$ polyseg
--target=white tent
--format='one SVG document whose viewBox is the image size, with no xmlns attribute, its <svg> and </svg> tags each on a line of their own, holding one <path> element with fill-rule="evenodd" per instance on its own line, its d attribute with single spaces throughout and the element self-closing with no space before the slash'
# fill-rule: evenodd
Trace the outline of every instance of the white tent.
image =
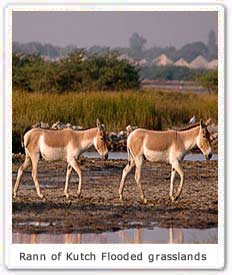
<svg viewBox="0 0 232 275">
<path fill-rule="evenodd" d="M 173 61 L 166 56 L 165 54 L 161 54 L 161 55 L 153 60 L 153 64 L 161 66 L 164 66 L 173 64 Z"/>
<path fill-rule="evenodd" d="M 218 67 L 218 60 L 216 59 L 213 60 L 208 63 L 208 69 L 212 70 L 216 70 Z"/>
<path fill-rule="evenodd" d="M 189 67 L 190 64 L 183 58 L 181 58 L 177 60 L 174 64 L 175 66 L 188 67 Z"/>
<path fill-rule="evenodd" d="M 200 55 L 194 59 L 190 64 L 190 68 L 197 69 L 207 69 L 208 65 L 208 61 L 202 56 Z"/>
</svg>

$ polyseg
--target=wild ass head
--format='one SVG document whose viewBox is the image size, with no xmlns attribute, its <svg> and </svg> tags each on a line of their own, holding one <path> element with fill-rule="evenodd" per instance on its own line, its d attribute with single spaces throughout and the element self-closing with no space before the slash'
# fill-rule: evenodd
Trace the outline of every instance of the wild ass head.
<svg viewBox="0 0 232 275">
<path fill-rule="evenodd" d="M 105 126 L 104 125 L 100 123 L 99 119 L 97 119 L 97 132 L 94 145 L 99 154 L 101 155 L 102 159 L 107 160 L 108 158 L 107 138 L 105 130 Z"/>
<path fill-rule="evenodd" d="M 207 160 L 210 160 L 212 157 L 211 139 L 211 137 L 209 132 L 207 128 L 210 124 L 211 123 L 211 119 L 209 119 L 205 122 L 202 120 L 200 120 L 200 130 L 197 139 L 197 145 L 201 151 L 204 155 Z"/>
</svg>

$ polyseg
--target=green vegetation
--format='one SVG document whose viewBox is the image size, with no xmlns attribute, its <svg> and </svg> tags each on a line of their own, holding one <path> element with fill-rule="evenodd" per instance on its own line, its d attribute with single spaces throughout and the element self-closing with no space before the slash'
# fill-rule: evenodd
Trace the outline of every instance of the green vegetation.
<svg viewBox="0 0 232 275">
<path fill-rule="evenodd" d="M 214 92 L 218 93 L 218 72 L 216 71 L 209 71 L 205 73 L 196 77 L 196 82 L 200 85 L 208 89 L 209 93 Z"/>
<path fill-rule="evenodd" d="M 154 90 L 143 91 L 139 90 L 129 90 L 125 92 L 114 92 L 110 91 L 104 92 L 89 92 L 56 94 L 54 93 L 39 93 L 37 92 L 31 93 L 15 90 L 13 92 L 13 151 L 16 152 L 20 146 L 20 136 L 25 128 L 30 126 L 39 121 L 48 122 L 50 125 L 58 120 L 67 123 L 69 122 L 75 125 L 80 125 L 86 127 L 94 127 L 97 116 L 106 125 L 107 131 L 118 131 L 124 129 L 129 124 L 152 129 L 165 129 L 185 125 L 194 114 L 197 119 L 211 117 L 216 123 L 217 119 L 217 95 L 213 94 L 209 95 L 203 94 L 186 94 L 174 92 L 165 92 Z"/>
<path fill-rule="evenodd" d="M 129 40 L 130 50 L 131 51 L 130 54 L 134 57 L 138 58 L 142 56 L 143 55 L 144 47 L 145 43 L 146 45 L 147 40 L 143 37 L 138 34 L 139 33 L 135 33 L 137 32 L 133 33 Z"/>
<path fill-rule="evenodd" d="M 12 80 L 13 88 L 33 92 L 44 92 L 61 93 L 69 91 L 77 92 L 84 91 L 103 91 L 107 90 L 116 91 L 132 89 L 137 89 L 141 83 L 139 79 L 178 80 L 197 80 L 199 84 L 204 86 L 209 84 L 208 89 L 212 89 L 212 83 L 206 82 L 206 78 L 213 73 L 203 70 L 194 70 L 186 67 L 168 66 L 149 66 L 138 68 L 128 63 L 128 60 L 118 60 L 116 52 L 107 51 L 102 54 L 93 54 L 89 55 L 84 51 L 78 51 L 59 61 L 53 61 L 45 60 L 38 56 L 32 55 L 19 55 L 13 54 L 12 59 L 13 70 L 12 71 Z"/>
<path fill-rule="evenodd" d="M 112 52 L 108 52 L 101 55 L 88 55 L 83 51 L 79 51 L 70 54 L 70 55 L 60 61 L 46 61 L 39 56 L 31 55 L 25 55 L 25 56 L 13 54 L 12 60 L 12 80 L 13 88 L 33 92 L 37 91 L 42 92 L 56 92 L 61 93 L 69 91 L 77 92 L 98 90 L 102 91 L 107 90 L 116 90 L 135 89 L 139 87 L 139 77 L 137 69 L 125 60 L 118 60 L 116 54 Z"/>
<path fill-rule="evenodd" d="M 187 67 L 176 66 L 172 65 L 166 66 L 160 66 L 155 65 L 151 66 L 147 66 L 140 69 L 140 74 L 141 78 L 144 78 L 152 80 L 154 79 L 163 80 L 190 80 L 194 81 L 195 80 L 197 76 L 208 73 L 206 72 L 208 71 L 201 69 L 191 69 Z"/>
</svg>

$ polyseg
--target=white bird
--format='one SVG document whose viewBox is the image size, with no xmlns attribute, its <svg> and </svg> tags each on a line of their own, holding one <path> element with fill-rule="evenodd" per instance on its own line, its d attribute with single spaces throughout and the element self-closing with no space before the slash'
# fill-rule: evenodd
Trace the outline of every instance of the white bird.
<svg viewBox="0 0 232 275">
<path fill-rule="evenodd" d="M 196 121 L 195 115 L 190 119 L 189 124 L 193 124 L 197 122 Z"/>
</svg>

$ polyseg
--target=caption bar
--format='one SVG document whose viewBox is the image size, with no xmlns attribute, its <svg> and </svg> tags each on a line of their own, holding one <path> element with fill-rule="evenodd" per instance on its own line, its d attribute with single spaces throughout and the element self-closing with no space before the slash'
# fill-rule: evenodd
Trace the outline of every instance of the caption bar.
<svg viewBox="0 0 232 275">
<path fill-rule="evenodd" d="M 100 245 L 91 245 L 65 246 L 61 248 L 62 245 L 56 248 L 49 245 L 46 249 L 43 249 L 44 245 L 39 245 L 33 250 L 30 246 L 12 245 L 11 252 L 7 260 L 7 266 L 10 268 L 51 268 L 90 269 L 95 268 L 104 269 L 116 269 L 125 268 L 129 269 L 142 268 L 146 269 L 161 268 L 218 268 L 219 264 L 215 259 L 217 259 L 217 245 L 175 245 L 171 246 L 161 245 L 144 245 L 135 247 L 127 245 L 128 246 Z"/>
</svg>

